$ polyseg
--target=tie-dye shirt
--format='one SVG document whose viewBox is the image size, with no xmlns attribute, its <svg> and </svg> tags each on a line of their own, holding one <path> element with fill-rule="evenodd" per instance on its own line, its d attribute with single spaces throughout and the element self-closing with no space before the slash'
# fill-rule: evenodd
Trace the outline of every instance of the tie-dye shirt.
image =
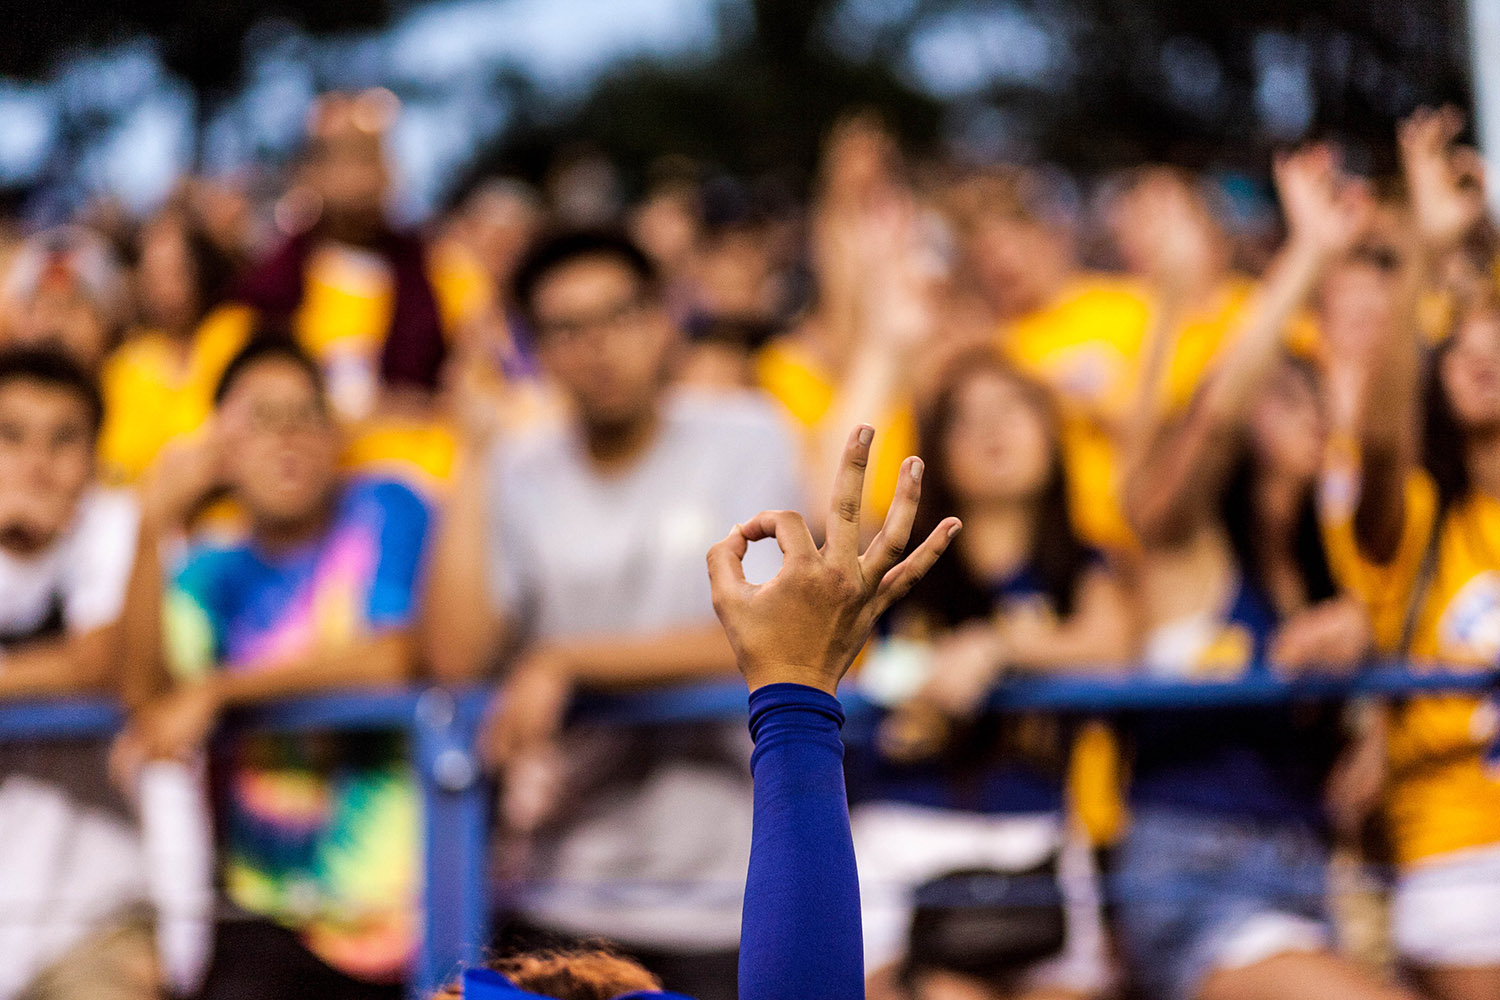
<svg viewBox="0 0 1500 1000">
<path fill-rule="evenodd" d="M 225 841 L 224 882 L 233 903 L 300 931 L 307 945 L 327 963 L 368 981 L 399 979 L 413 956 L 417 938 L 419 823 L 417 794 L 402 736 L 386 732 L 244 736 L 227 749 L 219 798 Z M 385 480 L 352 483 L 342 491 L 333 523 L 324 538 L 296 552 L 271 558 L 251 544 L 198 546 L 189 552 L 167 600 L 170 661 L 179 678 L 201 677 L 213 670 L 241 671 L 290 660 L 306 649 L 333 647 L 382 630 L 410 625 L 429 515 L 422 501 L 406 487 Z"/>
</svg>

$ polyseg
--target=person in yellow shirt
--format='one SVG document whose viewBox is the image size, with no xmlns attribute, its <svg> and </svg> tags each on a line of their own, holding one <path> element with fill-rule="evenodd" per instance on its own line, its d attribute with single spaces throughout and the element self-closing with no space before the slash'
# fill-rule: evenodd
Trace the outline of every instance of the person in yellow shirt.
<svg viewBox="0 0 1500 1000">
<path fill-rule="evenodd" d="M 1171 167 L 1146 166 L 1124 177 L 1105 200 L 1106 226 L 1125 273 L 1118 275 L 1079 270 L 1072 238 L 1072 212 L 1058 186 L 1040 173 L 1011 168 L 970 177 L 956 187 L 951 204 L 966 279 L 991 315 L 1000 351 L 1049 386 L 1060 396 L 1078 529 L 1092 544 L 1111 549 L 1133 549 L 1133 539 L 1120 511 L 1118 486 L 1134 429 L 1145 420 L 1184 409 L 1248 307 L 1258 282 L 1232 269 L 1231 243 L 1216 219 L 1209 195 L 1191 176 Z M 1142 398 L 1143 386 L 1153 389 L 1153 398 Z"/>
<path fill-rule="evenodd" d="M 1124 499 L 1152 570 L 1144 576 L 1145 673 L 1186 680 L 1263 678 L 1358 668 L 1369 646 L 1370 629 L 1364 607 L 1333 580 L 1314 507 L 1326 421 L 1317 371 L 1282 350 L 1285 321 L 1309 299 L 1326 270 L 1359 243 L 1374 212 L 1365 186 L 1337 170 L 1331 150 L 1313 146 L 1277 163 L 1276 182 L 1289 233 L 1243 326 L 1185 414 L 1166 418 L 1148 435 L 1149 449 L 1129 477 Z M 1335 706 L 1278 704 L 1206 710 L 1182 707 L 1133 713 L 1121 721 L 1132 744 L 1131 827 L 1117 854 L 1118 925 L 1146 996 L 1190 1000 L 1240 1000 L 1256 997 L 1414 1000 L 1337 953 L 1324 895 L 1329 860 L 1324 799 L 1330 777 L 1342 771 L 1342 735 Z"/>
<path fill-rule="evenodd" d="M 771 340 L 753 359 L 756 384 L 780 402 L 804 432 L 809 510 L 827 509 L 826 478 L 821 472 L 840 451 L 848 424 L 869 421 L 877 430 L 866 483 L 865 512 L 877 525 L 894 495 L 902 461 L 915 445 L 911 366 L 932 331 L 928 294 L 913 258 L 918 251 L 915 198 L 900 180 L 899 151 L 881 124 L 869 115 L 854 115 L 837 124 L 827 141 L 812 228 L 812 263 L 816 277 L 816 302 L 790 333 Z"/>
<path fill-rule="evenodd" d="M 140 234 L 135 279 L 142 326 L 104 361 L 100 383 L 106 404 L 106 417 L 99 444 L 100 472 L 107 481 L 120 484 L 137 482 L 167 443 L 198 430 L 210 416 L 214 388 L 228 361 L 250 337 L 253 316 L 245 307 L 221 306 L 237 263 L 232 254 L 216 242 L 188 206 L 176 204 L 147 222 Z"/>
<path fill-rule="evenodd" d="M 1361 432 L 1358 441 L 1348 436 L 1330 455 L 1331 503 L 1343 541 L 1329 551 L 1336 571 L 1354 582 L 1370 607 L 1383 652 L 1410 661 L 1413 670 L 1492 670 L 1500 659 L 1500 294 L 1482 263 L 1456 291 L 1457 307 L 1450 335 L 1435 348 L 1423 373 L 1423 340 L 1416 317 L 1417 278 L 1411 279 L 1405 320 L 1368 339 L 1334 343 L 1334 368 L 1356 389 L 1349 422 Z M 1500 713 L 1494 700 L 1457 694 L 1394 698 L 1384 717 L 1384 818 L 1399 872 L 1392 900 L 1392 937 L 1396 950 L 1428 995 L 1439 1000 L 1480 1000 L 1500 996 Z M 1467 235 L 1484 224 L 1484 204 L 1471 153 L 1452 146 L 1463 122 L 1454 112 L 1423 112 L 1404 123 L 1399 134 L 1403 165 L 1421 244 L 1412 273 L 1438 273 Z"/>
<path fill-rule="evenodd" d="M 398 108 L 389 91 L 373 90 L 358 94 L 325 94 L 311 116 L 309 141 L 299 181 L 278 206 L 278 218 L 289 236 L 243 278 L 234 298 L 255 310 L 260 326 L 290 334 L 323 367 L 334 412 L 353 430 L 347 461 L 357 468 L 376 468 L 424 483 L 447 478 L 455 445 L 433 406 L 448 358 L 451 340 L 486 302 L 470 268 L 441 268 L 420 237 L 391 228 L 384 211 L 391 178 L 382 140 Z"/>
<path fill-rule="evenodd" d="M 967 283 L 989 314 L 997 348 L 1014 363 L 1056 393 L 1064 420 L 1063 437 L 1069 466 L 1074 515 L 1079 532 L 1090 544 L 1115 549 L 1129 547 L 1129 533 L 1119 512 L 1114 455 L 1115 431 L 1127 412 L 1137 362 L 1151 322 L 1151 304 L 1142 284 L 1126 278 L 1079 272 L 1075 258 L 1071 214 L 1059 187 L 1035 172 L 1009 168 L 968 177 L 953 190 L 949 211 L 956 227 L 962 281 Z"/>
</svg>

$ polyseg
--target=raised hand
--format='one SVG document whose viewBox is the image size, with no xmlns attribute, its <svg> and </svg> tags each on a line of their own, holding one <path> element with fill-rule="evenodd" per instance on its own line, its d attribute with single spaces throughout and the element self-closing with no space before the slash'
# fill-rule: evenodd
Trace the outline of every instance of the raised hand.
<svg viewBox="0 0 1500 1000">
<path fill-rule="evenodd" d="M 818 549 L 801 515 L 792 511 L 766 511 L 736 527 L 707 553 L 714 606 L 751 691 L 771 683 L 798 683 L 832 693 L 867 639 L 876 619 L 932 567 L 961 526 L 956 518 L 945 518 L 912 554 L 903 559 L 920 496 L 921 460 L 912 456 L 903 465 L 898 488 L 882 528 L 862 555 L 859 550 L 860 504 L 873 429 L 862 425 L 849 436 L 836 477 L 825 545 Z M 783 553 L 783 566 L 773 579 L 756 586 L 746 581 L 742 563 L 750 542 L 774 537 Z"/>
<path fill-rule="evenodd" d="M 937 321 L 935 295 L 941 265 L 922 244 L 920 211 L 909 193 L 903 192 L 864 212 L 861 222 L 857 251 L 862 281 L 862 310 L 865 330 L 873 341 L 905 357 L 932 337 Z"/>
<path fill-rule="evenodd" d="M 1438 109 L 1420 109 L 1399 125 L 1397 136 L 1403 171 L 1414 214 L 1423 239 L 1431 246 L 1442 249 L 1456 244 L 1483 218 L 1485 207 L 1482 159 L 1473 148 L 1454 144 L 1464 125 L 1463 117 L 1454 107 Z"/>
<path fill-rule="evenodd" d="M 1290 245 L 1313 252 L 1320 257 L 1329 258 L 1348 252 L 1369 230 L 1374 220 L 1376 206 L 1368 183 L 1345 174 L 1338 168 L 1332 147 L 1320 143 L 1277 158 L 1273 168 L 1275 182 L 1288 229 Z"/>
</svg>

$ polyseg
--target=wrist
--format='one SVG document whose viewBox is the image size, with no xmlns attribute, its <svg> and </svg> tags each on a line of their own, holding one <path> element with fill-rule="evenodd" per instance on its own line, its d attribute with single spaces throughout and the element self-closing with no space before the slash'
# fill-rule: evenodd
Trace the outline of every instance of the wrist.
<svg viewBox="0 0 1500 1000">
<path fill-rule="evenodd" d="M 520 671 L 546 675 L 550 678 L 571 685 L 576 684 L 582 672 L 579 655 L 567 645 L 546 645 L 537 648 L 523 658 Z"/>
<path fill-rule="evenodd" d="M 1314 239 L 1304 234 L 1293 232 L 1289 237 L 1286 247 L 1286 257 L 1293 266 L 1315 270 L 1321 269 L 1336 255 L 1336 251 L 1325 243 Z"/>
<path fill-rule="evenodd" d="M 761 688 L 776 684 L 793 684 L 813 688 L 836 697 L 839 677 L 835 671 L 794 663 L 767 663 L 769 664 L 747 665 L 742 670 L 749 690 L 752 694 Z"/>
</svg>

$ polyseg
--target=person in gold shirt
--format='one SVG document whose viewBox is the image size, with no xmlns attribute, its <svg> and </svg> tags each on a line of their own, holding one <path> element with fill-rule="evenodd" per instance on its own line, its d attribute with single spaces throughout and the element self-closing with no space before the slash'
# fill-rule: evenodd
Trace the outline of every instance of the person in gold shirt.
<svg viewBox="0 0 1500 1000">
<path fill-rule="evenodd" d="M 210 416 L 214 388 L 228 361 L 249 339 L 253 317 L 247 308 L 221 305 L 238 262 L 233 253 L 212 236 L 189 201 L 182 201 L 165 209 L 141 227 L 135 276 L 136 297 L 142 325 L 104 361 L 100 382 L 106 403 L 106 417 L 99 444 L 101 471 L 107 481 L 124 484 L 138 481 L 164 447 L 174 440 L 197 431 Z"/>
<path fill-rule="evenodd" d="M 826 484 L 820 472 L 841 449 L 844 430 L 850 423 L 870 422 L 878 429 L 866 486 L 865 510 L 879 522 L 895 492 L 901 461 L 915 445 L 915 422 L 911 411 L 912 365 L 932 328 L 923 276 L 915 265 L 918 208 L 901 177 L 900 155 L 892 138 L 872 115 L 852 115 L 834 127 L 825 149 L 821 185 L 812 220 L 812 262 L 817 286 L 815 303 L 789 333 L 771 340 L 753 359 L 756 384 L 780 402 L 804 432 L 810 510 L 827 508 Z"/>
<path fill-rule="evenodd" d="M 1146 166 L 1121 178 L 1104 199 L 1104 225 L 1124 274 L 1106 274 L 1079 269 L 1073 237 L 1074 214 L 1060 185 L 1039 172 L 1010 167 L 968 177 L 954 188 L 949 206 L 960 249 L 961 280 L 989 317 L 996 344 L 1004 355 L 1049 386 L 1060 397 L 1078 530 L 1093 544 L 1119 551 L 1135 546 L 1119 507 L 1118 487 L 1125 454 L 1134 449 L 1134 431 L 1149 420 L 1184 408 L 1246 310 L 1258 283 L 1233 269 L 1231 243 L 1216 219 L 1209 193 L 1189 175 L 1172 167 Z"/>
<path fill-rule="evenodd" d="M 318 361 L 327 380 L 331 404 L 342 421 L 353 429 L 347 462 L 357 468 L 375 468 L 426 483 L 447 477 L 453 459 L 453 438 L 437 418 L 434 402 L 455 335 L 485 306 L 471 268 L 443 268 L 418 235 L 397 230 L 387 221 L 386 202 L 391 178 L 383 139 L 399 107 L 389 91 L 373 90 L 355 94 L 331 93 L 320 99 L 310 118 L 308 147 L 295 185 L 277 206 L 278 225 L 289 235 L 243 278 L 234 298 L 255 310 L 260 326 L 289 334 Z"/>
<path fill-rule="evenodd" d="M 1119 513 L 1113 457 L 1115 434 L 1129 408 L 1130 393 L 1137 362 L 1151 322 L 1151 305 L 1143 285 L 1125 278 L 1079 272 L 1075 258 L 1071 215 L 1059 185 L 1048 183 L 1040 173 L 1008 167 L 972 176 L 956 186 L 951 199 L 951 215 L 956 225 L 961 270 L 959 275 L 989 316 L 997 347 L 1007 358 L 1055 392 L 1064 420 L 1063 434 L 1078 530 L 1090 544 L 1113 548 L 1128 547 L 1130 535 Z"/>
<path fill-rule="evenodd" d="M 1490 670 L 1500 658 L 1500 295 L 1484 261 L 1477 261 L 1454 294 L 1458 304 L 1449 333 L 1423 366 L 1424 343 L 1416 317 L 1417 276 L 1405 292 L 1406 316 L 1363 338 L 1338 338 L 1332 343 L 1335 371 L 1353 389 L 1344 422 L 1360 432 L 1334 444 L 1330 457 L 1330 517 L 1343 539 L 1329 550 L 1336 572 L 1353 581 L 1370 607 L 1382 652 L 1409 661 L 1413 670 Z M 1480 1000 L 1500 996 L 1500 711 L 1494 700 L 1464 695 L 1423 695 L 1393 699 L 1374 728 L 1376 748 L 1366 798 L 1383 801 L 1385 823 L 1397 865 L 1391 936 L 1399 956 L 1429 996 L 1442 1000 Z M 1453 112 L 1420 112 L 1401 126 L 1400 147 L 1420 245 L 1414 275 L 1448 273 L 1465 237 L 1486 225 L 1474 153 L 1453 146 L 1463 121 Z"/>
</svg>

